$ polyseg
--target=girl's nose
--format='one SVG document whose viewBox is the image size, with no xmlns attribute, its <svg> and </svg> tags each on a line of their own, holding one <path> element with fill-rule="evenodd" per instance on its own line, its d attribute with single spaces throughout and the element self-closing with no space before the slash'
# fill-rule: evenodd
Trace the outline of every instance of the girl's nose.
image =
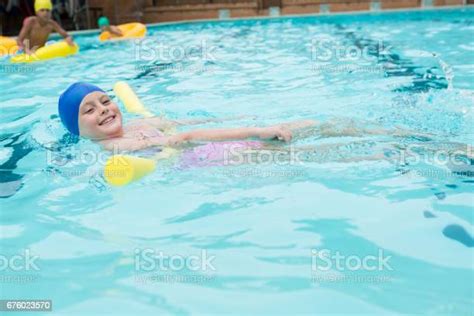
<svg viewBox="0 0 474 316">
<path fill-rule="evenodd" d="M 102 114 L 104 114 L 108 113 L 109 109 L 107 107 L 103 107 L 102 110 Z"/>
</svg>

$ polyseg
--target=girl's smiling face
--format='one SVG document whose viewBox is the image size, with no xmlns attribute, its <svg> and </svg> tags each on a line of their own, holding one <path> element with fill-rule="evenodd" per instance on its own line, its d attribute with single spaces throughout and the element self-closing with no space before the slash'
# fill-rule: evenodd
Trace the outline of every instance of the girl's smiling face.
<svg viewBox="0 0 474 316">
<path fill-rule="evenodd" d="M 82 101 L 79 108 L 79 126 L 80 136 L 96 140 L 102 140 L 122 136 L 123 132 L 122 121 L 122 116 L 117 104 L 111 101 L 109 97 L 104 92 L 96 91 L 87 95 Z"/>
</svg>

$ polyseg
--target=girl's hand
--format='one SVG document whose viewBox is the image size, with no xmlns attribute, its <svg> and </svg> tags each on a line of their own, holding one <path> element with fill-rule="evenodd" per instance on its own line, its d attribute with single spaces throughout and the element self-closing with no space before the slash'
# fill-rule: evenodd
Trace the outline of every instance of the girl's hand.
<svg viewBox="0 0 474 316">
<path fill-rule="evenodd" d="M 178 146 L 182 144 L 186 141 L 186 138 L 184 134 L 179 134 L 175 135 L 168 137 L 166 146 L 167 145 L 170 146 Z"/>
<path fill-rule="evenodd" d="M 275 139 L 281 140 L 287 142 L 291 141 L 292 137 L 292 133 L 289 129 L 282 126 L 273 126 L 271 127 L 261 128 L 258 134 L 259 138 L 264 139 Z"/>
</svg>

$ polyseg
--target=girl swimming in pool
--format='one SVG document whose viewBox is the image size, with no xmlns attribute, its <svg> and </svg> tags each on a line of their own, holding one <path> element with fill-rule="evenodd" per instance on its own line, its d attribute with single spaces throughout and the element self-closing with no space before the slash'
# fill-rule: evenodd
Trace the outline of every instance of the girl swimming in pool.
<svg viewBox="0 0 474 316">
<path fill-rule="evenodd" d="M 170 135 L 165 135 L 164 131 L 177 125 L 189 125 L 203 123 L 202 121 L 171 121 L 160 118 L 139 119 L 125 126 L 122 123 L 122 114 L 118 107 L 103 90 L 96 86 L 86 83 L 78 83 L 71 85 L 59 98 L 59 112 L 62 123 L 72 133 L 99 142 L 106 150 L 127 151 L 134 151 L 156 146 L 165 146 L 176 147 L 188 142 L 197 141 L 205 141 L 214 142 L 238 140 L 246 140 L 252 138 L 258 138 L 263 140 L 276 139 L 287 142 L 292 139 L 292 130 L 315 125 L 314 121 L 303 121 L 267 127 L 248 127 L 228 129 L 201 129 Z M 239 146 L 260 146 L 260 142 L 243 142 Z"/>
<path fill-rule="evenodd" d="M 423 142 L 429 141 L 431 135 L 421 134 L 401 129 L 386 129 L 375 126 L 371 127 L 366 122 L 363 126 L 352 121 L 338 121 L 321 123 L 313 120 L 298 121 L 266 127 L 249 127 L 226 129 L 199 129 L 167 136 L 165 131 L 177 126 L 207 123 L 212 120 L 198 121 L 194 120 L 182 121 L 172 121 L 161 118 L 138 119 L 125 126 L 122 123 L 122 115 L 117 105 L 107 95 L 101 88 L 90 84 L 78 82 L 70 86 L 59 98 L 59 112 L 62 123 L 73 134 L 99 142 L 105 149 L 117 152 L 128 151 L 135 151 L 158 146 L 180 147 L 187 143 L 198 142 L 209 142 L 205 145 L 201 144 L 183 153 L 182 166 L 203 166 L 220 165 L 225 158 L 226 154 L 245 151 L 255 152 L 269 151 L 287 153 L 287 148 L 249 139 L 271 140 L 275 139 L 287 142 L 291 141 L 293 134 L 297 133 L 299 137 L 316 136 L 321 138 L 342 136 L 359 137 L 374 135 L 388 135 L 398 137 L 407 137 L 424 138 Z M 348 144 L 323 144 L 323 145 L 296 149 L 303 152 L 322 154 L 336 150 Z M 390 158 L 382 153 L 356 158 L 332 157 L 331 160 L 343 162 L 366 160 L 386 160 Z M 472 159 L 472 147 L 468 146 L 466 152 L 464 144 L 451 143 L 447 145 L 467 153 L 466 156 Z M 395 143 L 389 146 L 391 151 L 398 150 L 399 145 Z"/>
</svg>

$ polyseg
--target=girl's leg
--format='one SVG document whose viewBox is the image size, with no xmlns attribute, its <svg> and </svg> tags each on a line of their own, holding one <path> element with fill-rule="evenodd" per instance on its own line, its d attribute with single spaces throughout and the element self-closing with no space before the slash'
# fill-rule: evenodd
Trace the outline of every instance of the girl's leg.
<svg viewBox="0 0 474 316">
<path fill-rule="evenodd" d="M 293 132 L 295 138 L 301 138 L 316 137 L 320 138 L 341 137 L 360 137 L 378 135 L 401 137 L 422 137 L 430 139 L 434 135 L 420 133 L 400 128 L 387 129 L 370 122 L 359 122 L 349 119 L 334 119 L 326 122 L 320 122 L 312 120 L 305 120 L 281 124 L 281 126 L 288 128 Z"/>
<path fill-rule="evenodd" d="M 278 164 L 290 163 L 296 165 L 304 163 L 318 163 L 337 162 L 344 163 L 366 161 L 392 160 L 396 159 L 396 155 L 386 155 L 385 152 L 396 152 L 396 148 L 387 143 L 382 146 L 377 146 L 368 152 L 366 142 L 352 142 L 350 143 L 343 143 L 303 146 L 275 146 L 267 145 L 262 148 L 258 149 L 253 148 L 247 149 L 239 153 L 239 160 L 245 164 L 247 162 L 256 162 L 263 160 L 268 163 L 269 161 Z M 359 147 L 362 152 L 355 152 Z"/>
<path fill-rule="evenodd" d="M 253 149 L 249 151 L 257 155 L 264 153 L 268 156 L 277 157 L 288 157 L 288 159 L 293 159 L 297 162 L 315 162 L 319 163 L 332 162 L 338 162 L 345 163 L 350 162 L 383 160 L 391 162 L 395 164 L 404 164 L 411 161 L 424 163 L 425 158 L 427 163 L 436 162 L 434 158 L 438 157 L 441 162 L 447 160 L 452 164 L 463 164 L 459 162 L 467 158 L 467 166 L 473 165 L 474 155 L 474 148 L 467 144 L 451 142 L 418 142 L 408 143 L 384 142 L 380 141 L 376 142 L 371 142 L 359 141 L 357 142 L 341 143 L 301 146 L 276 146 L 267 145 L 260 149 Z"/>
<path fill-rule="evenodd" d="M 279 124 L 277 125 L 287 129 L 289 129 L 292 133 L 294 138 L 304 138 L 312 136 L 314 136 L 318 129 L 318 127 L 321 123 L 319 121 L 313 120 L 298 120 L 300 121 L 296 121 L 285 123 Z"/>
<path fill-rule="evenodd" d="M 292 132 L 297 131 L 302 129 L 314 127 L 320 124 L 320 122 L 313 120 L 298 120 L 300 121 L 296 121 L 287 123 L 280 124 L 282 127 L 290 129 Z"/>
</svg>

